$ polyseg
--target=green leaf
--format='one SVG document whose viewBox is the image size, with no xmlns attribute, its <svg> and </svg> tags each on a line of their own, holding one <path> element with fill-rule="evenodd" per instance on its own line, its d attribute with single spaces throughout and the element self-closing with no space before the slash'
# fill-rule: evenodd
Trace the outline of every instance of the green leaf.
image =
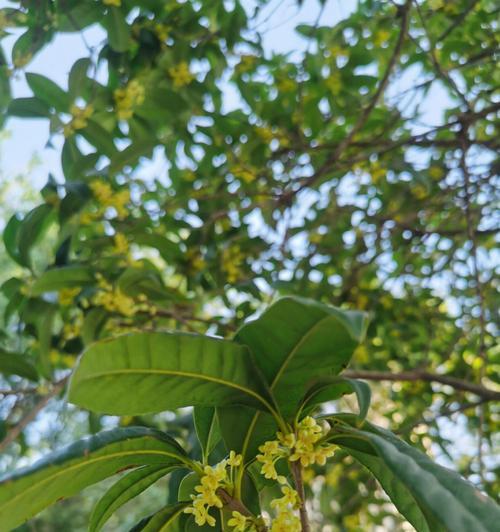
<svg viewBox="0 0 500 532">
<path fill-rule="evenodd" d="M 21 221 L 15 213 L 9 220 L 6 225 L 3 231 L 3 239 L 6 250 L 10 257 L 19 264 L 22 264 L 21 259 L 19 253 L 17 242 L 17 237 Z"/>
<path fill-rule="evenodd" d="M 139 161 L 140 157 L 150 156 L 154 147 L 156 146 L 157 142 L 155 139 L 146 139 L 148 140 L 136 141 L 134 142 L 121 151 L 114 154 L 110 161 L 109 170 L 112 174 L 119 172 L 125 167 L 135 165 Z"/>
<path fill-rule="evenodd" d="M 293 417 L 308 386 L 319 375 L 336 375 L 346 367 L 356 346 L 364 337 L 367 325 L 366 313 L 341 310 L 314 301 L 295 297 L 286 297 L 277 301 L 257 319 L 246 324 L 239 330 L 235 338 L 236 342 L 249 346 L 272 391 L 281 412 L 288 417 Z M 272 428 L 271 419 L 262 419 L 260 414 L 241 409 L 239 413 L 220 408 L 218 414 L 227 447 L 243 454 L 245 460 L 252 458 L 256 448 L 267 439 Z M 232 427 L 225 432 L 224 426 Z M 231 443 L 225 439 L 229 436 Z"/>
<path fill-rule="evenodd" d="M 85 316 L 81 332 L 81 336 L 86 346 L 91 343 L 97 340 L 100 331 L 106 320 L 107 316 L 107 312 L 103 308 L 99 307 L 90 310 Z"/>
<path fill-rule="evenodd" d="M 131 44 L 130 28 L 127 23 L 123 12 L 118 8 L 114 7 L 110 7 L 106 15 L 105 15 L 103 23 L 108 33 L 108 40 L 111 48 L 117 52 L 124 52 L 128 50 Z"/>
<path fill-rule="evenodd" d="M 114 155 L 117 151 L 116 147 L 114 144 L 112 135 L 94 120 L 88 119 L 86 127 L 78 131 L 83 137 L 99 151 L 110 157 Z"/>
<path fill-rule="evenodd" d="M 0 530 L 11 530 L 36 514 L 46 507 L 63 498 L 76 494 L 88 486 L 128 468 L 143 465 L 161 465 L 167 467 L 179 467 L 186 464 L 189 460 L 183 450 L 173 439 L 158 431 L 140 427 L 110 430 L 75 443 L 66 448 L 47 456 L 32 466 L 15 472 L 0 479 Z"/>
<path fill-rule="evenodd" d="M 50 118 L 50 108 L 43 102 L 37 98 L 33 97 L 27 97 L 25 98 L 17 98 L 11 101 L 7 111 L 8 115 L 24 118 Z"/>
<path fill-rule="evenodd" d="M 30 252 L 32 248 L 47 228 L 53 210 L 52 206 L 45 204 L 41 204 L 33 209 L 24 217 L 19 226 L 17 233 L 17 245 L 19 253 L 19 257 L 22 265 L 29 267 L 31 263 Z"/>
<path fill-rule="evenodd" d="M 207 407 L 194 407 L 193 416 L 196 433 L 202 449 L 203 460 L 205 464 L 209 456 L 221 438 L 218 421 L 215 408 Z"/>
<path fill-rule="evenodd" d="M 346 394 L 355 393 L 357 398 L 359 409 L 358 417 L 361 422 L 366 418 L 370 404 L 371 398 L 371 390 L 369 386 L 366 382 L 354 379 L 349 379 L 341 377 L 326 378 L 318 379 L 307 391 L 302 404 L 301 409 L 309 409 L 322 403 L 338 399 Z"/>
<path fill-rule="evenodd" d="M 24 356 L 4 350 L 5 349 L 0 348 L 0 374 L 7 375 L 15 375 L 34 381 L 38 381 L 38 375 L 35 368 Z"/>
<path fill-rule="evenodd" d="M 69 95 L 66 92 L 50 79 L 42 75 L 34 73 L 26 73 L 26 81 L 36 97 L 59 112 L 68 113 L 71 102 Z"/>
<path fill-rule="evenodd" d="M 250 347 L 280 406 L 286 413 L 294 410 L 306 389 L 308 383 L 319 375 L 337 375 L 346 367 L 355 348 L 364 337 L 367 325 L 366 316 L 363 312 L 341 310 L 306 299 L 294 297 L 287 297 L 279 300 L 265 311 L 259 318 L 246 324 L 238 331 L 235 341 Z"/>
<path fill-rule="evenodd" d="M 90 284 L 94 281 L 94 276 L 91 269 L 83 266 L 69 266 L 67 267 L 54 268 L 46 271 L 38 277 L 31 287 L 31 294 L 36 296 L 45 292 L 58 291 L 64 288 L 73 287 L 78 287 Z"/>
<path fill-rule="evenodd" d="M 189 503 L 178 503 L 164 508 L 152 515 L 142 520 L 129 531 L 131 532 L 185 532 L 185 526 L 188 516 L 182 512 Z"/>
<path fill-rule="evenodd" d="M 69 94 L 72 99 L 76 98 L 78 96 L 82 95 L 87 79 L 87 73 L 89 68 L 91 64 L 91 60 L 86 57 L 78 59 L 71 68 L 68 79 L 68 90 Z"/>
<path fill-rule="evenodd" d="M 439 532 L 438 529 L 429 529 L 426 519 L 419 507 L 414 497 L 404 483 L 400 481 L 382 461 L 378 457 L 351 449 L 348 451 L 354 458 L 371 471 L 398 510 L 418 532 Z"/>
<path fill-rule="evenodd" d="M 255 407 L 272 409 L 271 399 L 265 386 L 255 372 L 251 356 L 247 348 L 228 341 L 199 335 L 176 333 L 135 333 L 95 343 L 88 348 L 79 360 L 70 385 L 69 400 L 78 405 L 97 412 L 122 415 L 132 415 L 171 410 L 186 406 L 213 406 L 227 404 L 249 404 Z"/>
<path fill-rule="evenodd" d="M 101 498 L 94 508 L 89 521 L 89 532 L 95 532 L 101 529 L 104 524 L 118 508 L 122 506 L 127 502 L 141 493 L 169 472 L 172 468 L 159 465 L 146 465 L 127 474 L 115 483 Z"/>
<path fill-rule="evenodd" d="M 432 461 L 423 453 L 407 444 L 388 431 L 365 422 L 363 429 L 345 428 L 346 433 L 363 439 L 371 445 L 382 463 L 400 483 L 404 484 L 418 504 L 421 511 L 426 517 L 430 530 L 451 530 L 455 532 L 491 532 L 495 530 L 500 519 L 500 507 L 455 472 L 440 466 Z M 332 434 L 334 442 L 349 450 L 349 446 L 339 441 L 334 432 Z M 335 418 L 350 421 L 350 416 L 335 416 Z"/>
<path fill-rule="evenodd" d="M 134 234 L 134 244 L 151 247 L 157 249 L 161 257 L 168 263 L 172 261 L 178 260 L 182 257 L 182 253 L 179 248 L 179 245 L 165 237 L 166 236 L 150 233 L 143 232 Z"/>
</svg>

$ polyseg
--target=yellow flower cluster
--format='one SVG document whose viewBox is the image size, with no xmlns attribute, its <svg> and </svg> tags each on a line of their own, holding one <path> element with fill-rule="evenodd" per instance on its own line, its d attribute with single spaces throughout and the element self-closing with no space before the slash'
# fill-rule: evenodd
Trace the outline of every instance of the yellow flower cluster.
<svg viewBox="0 0 500 532">
<path fill-rule="evenodd" d="M 187 62 L 182 62 L 177 65 L 173 66 L 168 69 L 168 72 L 173 81 L 174 87 L 179 88 L 188 85 L 192 82 L 195 77 L 189 70 L 189 66 Z"/>
<path fill-rule="evenodd" d="M 333 59 L 342 58 L 346 58 L 350 55 L 348 49 L 342 47 L 337 45 L 335 45 L 328 48 L 329 55 L 330 54 Z"/>
<path fill-rule="evenodd" d="M 253 69 L 256 63 L 257 59 L 257 57 L 253 55 L 243 55 L 240 57 L 240 61 L 236 67 L 236 69 L 240 74 L 243 73 L 247 72 L 252 69 Z"/>
<path fill-rule="evenodd" d="M 73 288 L 65 288 L 59 291 L 59 304 L 62 306 L 69 306 L 73 304 L 75 298 L 80 292 L 80 287 Z"/>
<path fill-rule="evenodd" d="M 238 511 L 232 511 L 232 518 L 228 520 L 228 526 L 233 527 L 233 532 L 244 532 L 248 529 L 249 519 Z"/>
<path fill-rule="evenodd" d="M 214 517 L 209 514 L 210 508 L 222 508 L 223 502 L 217 492 L 221 487 L 232 492 L 232 486 L 233 468 L 240 466 L 242 462 L 242 456 L 231 451 L 228 459 L 223 460 L 215 466 L 206 465 L 203 470 L 203 476 L 201 477 L 200 484 L 194 488 L 198 495 L 191 495 L 192 501 L 192 505 L 184 509 L 184 513 L 193 514 L 195 521 L 198 526 L 208 525 L 214 527 L 216 522 Z M 228 476 L 228 465 L 231 468 Z M 233 515 L 234 520 L 238 518 Z"/>
<path fill-rule="evenodd" d="M 128 214 L 128 210 L 126 206 L 130 201 L 130 193 L 128 189 L 124 189 L 117 191 L 113 190 L 109 183 L 97 179 L 92 181 L 89 185 L 94 196 L 104 209 L 109 208 L 114 208 L 116 211 L 119 219 L 125 218 Z"/>
<path fill-rule="evenodd" d="M 187 250 L 186 257 L 187 261 L 189 265 L 190 270 L 195 273 L 202 271 L 206 266 L 206 262 L 200 252 L 196 249 L 191 249 Z"/>
<path fill-rule="evenodd" d="M 86 127 L 88 123 L 88 120 L 92 115 L 94 111 L 93 106 L 89 104 L 85 107 L 81 108 L 76 105 L 72 105 L 70 112 L 72 117 L 71 121 L 64 126 L 64 136 L 67 137 L 71 136 L 76 130 L 82 129 Z"/>
<path fill-rule="evenodd" d="M 103 0 L 103 4 L 106 5 L 116 7 L 120 7 L 121 5 L 121 0 Z"/>
<path fill-rule="evenodd" d="M 391 34 L 389 31 L 385 30 L 380 30 L 375 33 L 375 34 L 373 38 L 373 43 L 374 41 L 375 46 L 379 47 L 387 43 L 388 40 Z"/>
<path fill-rule="evenodd" d="M 296 84 L 294 80 L 288 78 L 284 78 L 277 81 L 276 85 L 279 91 L 285 93 L 287 93 L 291 92 L 296 88 Z"/>
<path fill-rule="evenodd" d="M 68 368 L 72 368 L 75 364 L 77 359 L 76 356 L 68 355 L 61 354 L 58 350 L 52 349 L 49 353 L 49 360 L 53 365 L 60 364 Z M 38 393 L 47 393 L 48 389 L 46 392 L 41 391 L 41 386 Z"/>
<path fill-rule="evenodd" d="M 145 99 L 145 87 L 137 80 L 133 80 L 128 83 L 126 87 L 114 90 L 114 98 L 116 106 L 118 119 L 126 120 L 132 117 L 135 108 L 141 105 Z"/>
<path fill-rule="evenodd" d="M 428 170 L 429 176 L 433 179 L 437 180 L 441 179 L 444 175 L 444 170 L 440 167 L 435 165 L 431 165 Z"/>
<path fill-rule="evenodd" d="M 259 138 L 260 137 L 263 142 L 268 144 L 273 140 L 274 136 L 273 131 L 268 127 L 258 127 L 254 130 Z"/>
<path fill-rule="evenodd" d="M 118 288 L 114 287 L 104 279 L 102 275 L 98 273 L 96 276 L 98 282 L 99 292 L 93 297 L 92 301 L 94 305 L 103 307 L 110 312 L 115 312 L 127 317 L 131 317 L 141 310 L 141 306 L 136 303 L 133 298 L 126 295 Z"/>
<path fill-rule="evenodd" d="M 128 240 L 127 240 L 126 236 L 122 233 L 116 233 L 113 238 L 114 242 L 114 251 L 118 254 L 124 255 L 128 254 L 129 248 Z"/>
<path fill-rule="evenodd" d="M 168 39 L 171 28 L 167 25 L 161 24 L 157 23 L 159 24 L 155 24 L 154 28 L 154 32 L 159 40 L 163 43 Z"/>
<path fill-rule="evenodd" d="M 335 71 L 335 72 L 331 73 L 329 77 L 325 79 L 325 84 L 332 94 L 332 95 L 337 96 L 341 92 L 342 88 L 342 81 L 341 76 L 339 72 Z"/>
<path fill-rule="evenodd" d="M 262 454 L 257 455 L 257 460 L 263 464 L 261 471 L 267 479 L 274 479 L 283 484 L 287 480 L 276 472 L 275 463 L 285 456 L 290 462 L 299 461 L 302 466 L 305 467 L 315 464 L 324 465 L 329 457 L 333 456 L 335 447 L 332 445 L 324 445 L 319 442 L 324 434 L 323 428 L 318 424 L 314 418 L 307 416 L 298 423 L 294 433 L 284 434 L 280 432 L 277 435 L 277 440 L 268 441 L 258 448 Z"/>
<path fill-rule="evenodd" d="M 222 270 L 226 273 L 228 282 L 233 283 L 237 282 L 241 277 L 241 273 L 240 268 L 244 261 L 244 255 L 241 251 L 239 246 L 235 245 L 227 248 L 223 250 L 222 255 Z"/>
<path fill-rule="evenodd" d="M 240 179 L 244 181 L 245 183 L 249 184 L 254 181 L 257 177 L 256 172 L 252 169 L 244 167 L 240 165 L 236 165 L 231 167 L 230 171 L 235 177 Z"/>
</svg>

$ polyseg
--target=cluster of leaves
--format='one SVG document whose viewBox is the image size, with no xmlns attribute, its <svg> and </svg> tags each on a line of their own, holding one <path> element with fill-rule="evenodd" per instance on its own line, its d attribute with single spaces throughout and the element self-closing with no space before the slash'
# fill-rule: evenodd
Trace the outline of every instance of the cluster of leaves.
<svg viewBox="0 0 500 532">
<path fill-rule="evenodd" d="M 150 332 L 130 334 L 95 343 L 84 352 L 69 385 L 69 401 L 99 413 L 135 415 L 194 405 L 195 421 L 203 462 L 195 461 L 171 436 L 142 426 L 106 431 L 46 457 L 41 461 L 0 481 L 0 525 L 9 530 L 49 505 L 124 469 L 133 469 L 112 486 L 96 506 L 90 521 L 90 531 L 98 531 L 117 508 L 175 469 L 184 469 L 188 472 L 179 486 L 179 500 L 144 519 L 132 530 L 190 530 L 206 524 L 225 531 L 228 527 L 239 532 L 268 530 L 268 525 L 261 511 L 260 492 L 275 490 L 282 484 L 282 498 L 274 496 L 271 506 L 277 507 L 277 516 L 270 526 L 270 531 L 307 531 L 309 526 L 302 482 L 304 466 L 323 465 L 337 447 L 345 450 L 374 474 L 398 509 L 418 531 L 442 530 L 467 531 L 493 531 L 500 516 L 499 508 L 456 474 L 432 463 L 427 457 L 387 431 L 365 422 L 370 396 L 366 383 L 337 376 L 347 366 L 356 345 L 363 339 L 367 325 L 364 313 L 336 309 L 308 300 L 283 297 L 257 319 L 244 324 L 232 341 L 194 334 Z M 323 428 L 311 415 L 322 404 L 354 391 L 358 397 L 360 414 L 322 414 Z M 207 464 L 219 440 L 230 456 L 215 466 Z M 259 462 L 263 462 L 262 472 L 269 483 L 258 480 Z M 276 461 L 284 467 L 278 475 Z"/>
<path fill-rule="evenodd" d="M 491 389 L 498 380 L 498 355 L 494 340 L 497 331 L 493 318 L 498 299 L 494 277 L 494 215 L 498 138 L 496 5 L 492 0 L 444 2 L 433 0 L 397 4 L 368 0 L 332 27 L 301 24 L 296 29 L 308 46 L 302 54 L 271 54 L 263 48 L 258 21 L 268 2 L 259 2 L 254 14 L 237 1 L 165 2 L 160 0 L 22 1 L 0 10 L 0 36 L 19 35 L 10 54 L 0 52 L 0 108 L 3 118 L 45 119 L 50 125 L 50 144 L 61 147 L 61 178 L 49 177 L 39 206 L 11 217 L 2 233 L 6 251 L 19 270 L 0 289 L 6 304 L 0 358 L 0 372 L 9 396 L 2 403 L 1 448 L 16 439 L 29 454 L 22 437 L 31 411 L 59 392 L 79 353 L 94 342 L 125 332 L 171 330 L 228 335 L 277 294 L 297 293 L 344 308 L 362 308 L 374 314 L 365 343 L 356 349 L 350 370 L 367 378 L 400 381 L 393 387 L 376 387 L 374 410 L 391 428 L 422 448 L 440 447 L 457 468 L 491 494 L 498 493 L 491 465 L 481 457 L 493 444 L 495 418 Z M 336 465 L 315 473 L 324 479 L 319 491 L 324 521 L 346 526 L 352 514 L 380 525 L 384 516 L 365 512 L 370 502 L 382 500 L 377 492 L 363 493 L 367 472 L 338 453 Z M 99 41 L 71 67 L 65 88 L 29 68 L 32 59 L 62 33 L 88 30 L 99 32 Z M 469 430 L 479 433 L 480 454 L 456 448 L 440 428 L 439 415 L 462 412 Z M 443 91 L 442 123 L 425 124 L 436 90 Z M 23 74 L 33 96 L 18 98 L 10 93 L 10 78 Z M 161 415 L 125 415 L 120 423 L 164 425 Z M 140 164 L 151 157 L 166 168 L 151 178 Z M 223 105 L 229 89 L 241 98 L 232 110 Z M 101 415 L 91 415 L 91 433 L 102 423 Z M 232 413 L 235 424 L 245 418 L 240 407 Z M 335 507 L 340 484 L 347 499 Z"/>
</svg>

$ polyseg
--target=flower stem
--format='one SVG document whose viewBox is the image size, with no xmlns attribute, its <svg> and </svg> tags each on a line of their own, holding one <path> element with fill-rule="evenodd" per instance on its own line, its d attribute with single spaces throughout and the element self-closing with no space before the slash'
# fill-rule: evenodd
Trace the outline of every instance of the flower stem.
<svg viewBox="0 0 500 532">
<path fill-rule="evenodd" d="M 299 497 L 300 503 L 299 509 L 302 532 L 310 532 L 310 528 L 307 511 L 304 487 L 302 476 L 302 467 L 299 461 L 292 461 L 294 462 L 289 462 L 291 471 L 293 476 L 294 480 L 295 487 Z"/>
</svg>

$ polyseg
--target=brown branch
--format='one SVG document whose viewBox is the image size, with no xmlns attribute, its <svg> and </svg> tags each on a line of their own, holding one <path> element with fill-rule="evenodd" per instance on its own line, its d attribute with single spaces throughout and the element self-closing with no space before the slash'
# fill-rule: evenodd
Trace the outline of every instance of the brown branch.
<svg viewBox="0 0 500 532">
<path fill-rule="evenodd" d="M 18 423 L 11 429 L 7 433 L 4 439 L 0 443 L 0 453 L 4 451 L 21 433 L 31 421 L 35 419 L 39 412 L 41 412 L 52 398 L 59 394 L 64 388 L 70 376 L 68 376 L 55 383 L 50 391 L 46 395 L 42 396 L 32 409 L 24 415 Z"/>
<path fill-rule="evenodd" d="M 306 505 L 305 493 L 303 481 L 302 476 L 302 467 L 299 461 L 292 461 L 294 462 L 289 462 L 292 475 L 294 479 L 294 483 L 297 491 L 300 503 L 299 511 L 301 524 L 301 528 L 302 532 L 310 532 L 310 528 Z"/>
<path fill-rule="evenodd" d="M 225 507 L 231 511 L 236 511 L 245 516 L 255 520 L 255 517 L 242 502 L 242 501 L 230 495 L 226 490 L 222 488 L 217 488 L 216 494 L 218 495 Z M 265 532 L 269 529 L 265 525 L 256 523 L 257 531 L 260 532 Z"/>
<path fill-rule="evenodd" d="M 343 372 L 343 376 L 351 378 L 355 378 L 374 381 L 390 381 L 399 382 L 404 381 L 413 382 L 420 381 L 432 383 L 434 382 L 450 386 L 456 390 L 472 393 L 488 401 L 496 401 L 500 400 L 500 392 L 485 387 L 481 385 L 450 376 L 431 373 L 423 370 L 416 369 L 397 373 L 378 371 L 352 370 L 347 370 Z"/>
</svg>

